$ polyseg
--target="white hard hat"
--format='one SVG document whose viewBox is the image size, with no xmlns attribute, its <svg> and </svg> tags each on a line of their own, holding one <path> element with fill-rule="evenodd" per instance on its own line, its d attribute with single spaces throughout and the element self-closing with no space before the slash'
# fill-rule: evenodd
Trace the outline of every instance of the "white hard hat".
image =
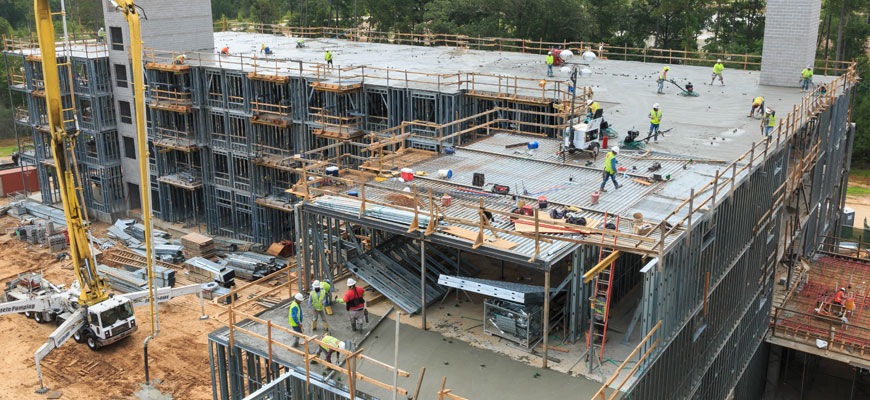
<svg viewBox="0 0 870 400">
<path fill-rule="evenodd" d="M 840 290 L 845 292 L 847 290 L 845 288 L 841 287 Z"/>
<path fill-rule="evenodd" d="M 314 282 L 313 280 L 313 286 L 316 287 L 320 287 L 321 283 L 319 280 L 315 280 Z"/>
<path fill-rule="evenodd" d="M 300 293 L 295 293 L 297 294 L 293 297 L 298 301 L 303 301 L 304 299 L 303 295 Z"/>
<path fill-rule="evenodd" d="M 812 63 L 811 65 L 810 63 L 807 67 L 808 69 L 812 69 L 813 67 Z"/>
<path fill-rule="evenodd" d="M 592 104 L 593 102 L 594 101 L 590 99 L 589 100 L 588 99 L 586 103 L 587 105 L 587 106 Z"/>
<path fill-rule="evenodd" d="M 659 108 L 659 104 L 658 103 L 654 103 L 653 107 L 654 109 L 658 109 Z"/>
<path fill-rule="evenodd" d="M 338 347 L 343 350 L 346 349 L 346 342 L 342 341 L 340 341 Z"/>
<path fill-rule="evenodd" d="M 357 283 L 356 282 L 353 278 L 348 278 L 347 283 L 347 285 L 348 287 L 353 286 Z"/>
<path fill-rule="evenodd" d="M 769 108 L 766 108 L 765 111 L 768 115 L 769 114 L 773 111 Z"/>
<path fill-rule="evenodd" d="M 612 147 L 611 149 L 614 153 L 619 154 L 620 150 L 621 149 L 617 146 Z"/>
</svg>

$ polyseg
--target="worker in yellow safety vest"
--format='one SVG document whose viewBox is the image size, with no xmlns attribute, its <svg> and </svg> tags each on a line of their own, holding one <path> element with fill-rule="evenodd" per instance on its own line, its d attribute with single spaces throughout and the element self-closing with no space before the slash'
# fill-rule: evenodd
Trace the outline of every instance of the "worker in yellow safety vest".
<svg viewBox="0 0 870 400">
<path fill-rule="evenodd" d="M 765 101 L 764 97 L 759 96 L 755 98 L 754 98 L 750 112 L 748 116 L 749 117 L 754 117 L 755 115 L 756 109 L 763 117 L 763 114 L 762 114 L 765 109 Z"/>
<path fill-rule="evenodd" d="M 711 85 L 715 82 L 716 78 L 718 78 L 723 86 L 724 86 L 724 82 L 722 74 L 725 68 L 723 64 L 721 59 L 718 59 L 716 63 L 713 67 L 713 73 L 710 85 Z"/>
<path fill-rule="evenodd" d="M 552 70 L 555 60 L 552 51 L 549 51 L 547 55 L 545 60 L 547 65 L 547 76 L 552 78 L 553 74 Z"/>
<path fill-rule="evenodd" d="M 175 64 L 177 65 L 181 65 L 183 64 L 185 59 L 185 55 L 184 54 L 180 54 L 175 57 Z"/>
<path fill-rule="evenodd" d="M 769 108 L 765 110 L 765 114 L 762 120 L 761 127 L 763 136 L 764 135 L 768 137 L 776 125 L 776 120 L 775 111 Z"/>
<path fill-rule="evenodd" d="M 602 117 L 603 111 L 600 106 L 596 101 L 590 99 L 586 101 L 587 107 L 587 118 L 593 119 Z"/>
<path fill-rule="evenodd" d="M 604 178 L 602 182 L 600 187 L 600 191 L 606 192 L 605 185 L 607 183 L 608 179 L 612 180 L 614 185 L 617 190 L 620 186 L 615 179 L 615 175 L 617 171 L 617 162 L 616 157 L 619 153 L 619 147 L 613 146 L 611 150 L 605 157 L 603 174 Z"/>
<path fill-rule="evenodd" d="M 665 66 L 662 71 L 661 71 L 657 81 L 658 85 L 658 88 L 657 93 L 661 94 L 665 93 L 663 92 L 664 82 L 667 81 L 667 74 L 670 69 L 668 66 Z"/>
<path fill-rule="evenodd" d="M 320 281 L 315 281 L 313 285 L 313 290 L 310 291 L 309 302 L 313 310 L 312 331 L 316 331 L 316 326 L 319 319 L 323 319 L 324 330 L 327 331 L 329 330 L 328 324 L 326 320 L 325 305 L 328 298 L 326 292 L 322 287 Z"/>
<path fill-rule="evenodd" d="M 303 319 L 303 315 L 302 310 L 300 304 L 304 300 L 304 296 L 300 293 L 297 293 L 294 297 L 293 301 L 290 303 L 289 312 L 289 325 L 293 331 L 302 334 L 303 332 L 302 327 Z M 294 336 L 294 347 L 299 345 L 299 336 Z"/>
<path fill-rule="evenodd" d="M 330 68 L 334 67 L 333 66 L 333 54 L 330 50 L 326 50 L 325 56 L 325 60 Z"/>
<path fill-rule="evenodd" d="M 97 34 L 98 36 L 98 42 L 101 43 L 105 42 L 105 31 L 104 27 L 100 27 Z"/>
<path fill-rule="evenodd" d="M 654 103 L 653 108 L 648 115 L 650 122 L 650 126 L 648 135 L 653 135 L 654 141 L 657 142 L 657 137 L 660 133 L 660 124 L 662 117 L 662 113 L 659 108 L 660 108 L 659 103 Z"/>
<path fill-rule="evenodd" d="M 801 91 L 809 90 L 811 84 L 813 85 L 812 79 L 813 75 L 813 66 L 809 64 L 806 68 L 801 71 Z"/>
<path fill-rule="evenodd" d="M 318 357 L 324 352 L 327 354 L 325 360 L 330 363 L 332 363 L 331 358 L 332 355 L 337 352 L 336 348 L 343 350 L 347 349 L 346 348 L 346 343 L 334 337 L 327 334 L 323 334 L 319 339 L 321 343 L 315 356 Z M 339 356 L 337 356 L 336 363 L 340 362 L 339 361 Z M 312 361 L 312 363 L 316 361 Z"/>
</svg>

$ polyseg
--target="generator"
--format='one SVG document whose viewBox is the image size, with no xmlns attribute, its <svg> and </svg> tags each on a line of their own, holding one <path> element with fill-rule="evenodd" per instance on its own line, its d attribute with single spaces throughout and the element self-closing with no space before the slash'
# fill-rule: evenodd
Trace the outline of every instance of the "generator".
<svg viewBox="0 0 870 400">
<path fill-rule="evenodd" d="M 525 304 L 493 298 L 487 298 L 484 302 L 484 332 L 488 334 L 506 339 L 526 349 L 534 348 L 542 339 L 542 329 L 543 307 L 538 304 Z"/>
</svg>

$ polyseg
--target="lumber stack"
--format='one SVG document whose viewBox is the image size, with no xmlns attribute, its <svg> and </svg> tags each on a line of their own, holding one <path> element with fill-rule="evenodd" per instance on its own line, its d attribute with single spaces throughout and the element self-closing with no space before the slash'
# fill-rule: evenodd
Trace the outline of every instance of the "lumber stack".
<svg viewBox="0 0 870 400">
<path fill-rule="evenodd" d="M 211 260 L 213 260 L 216 254 L 216 247 L 213 239 L 207 236 L 197 233 L 190 233 L 180 238 L 185 258 L 200 257 Z"/>
</svg>

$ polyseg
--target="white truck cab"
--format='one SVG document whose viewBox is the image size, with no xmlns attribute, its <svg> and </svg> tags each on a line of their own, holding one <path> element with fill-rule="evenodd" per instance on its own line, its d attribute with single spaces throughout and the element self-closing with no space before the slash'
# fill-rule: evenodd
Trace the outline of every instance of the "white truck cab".
<svg viewBox="0 0 870 400">
<path fill-rule="evenodd" d="M 91 306 L 87 307 L 86 324 L 72 335 L 77 342 L 84 342 L 93 350 L 111 344 L 129 336 L 138 329 L 133 311 L 133 303 L 124 296 L 117 295 Z"/>
</svg>

